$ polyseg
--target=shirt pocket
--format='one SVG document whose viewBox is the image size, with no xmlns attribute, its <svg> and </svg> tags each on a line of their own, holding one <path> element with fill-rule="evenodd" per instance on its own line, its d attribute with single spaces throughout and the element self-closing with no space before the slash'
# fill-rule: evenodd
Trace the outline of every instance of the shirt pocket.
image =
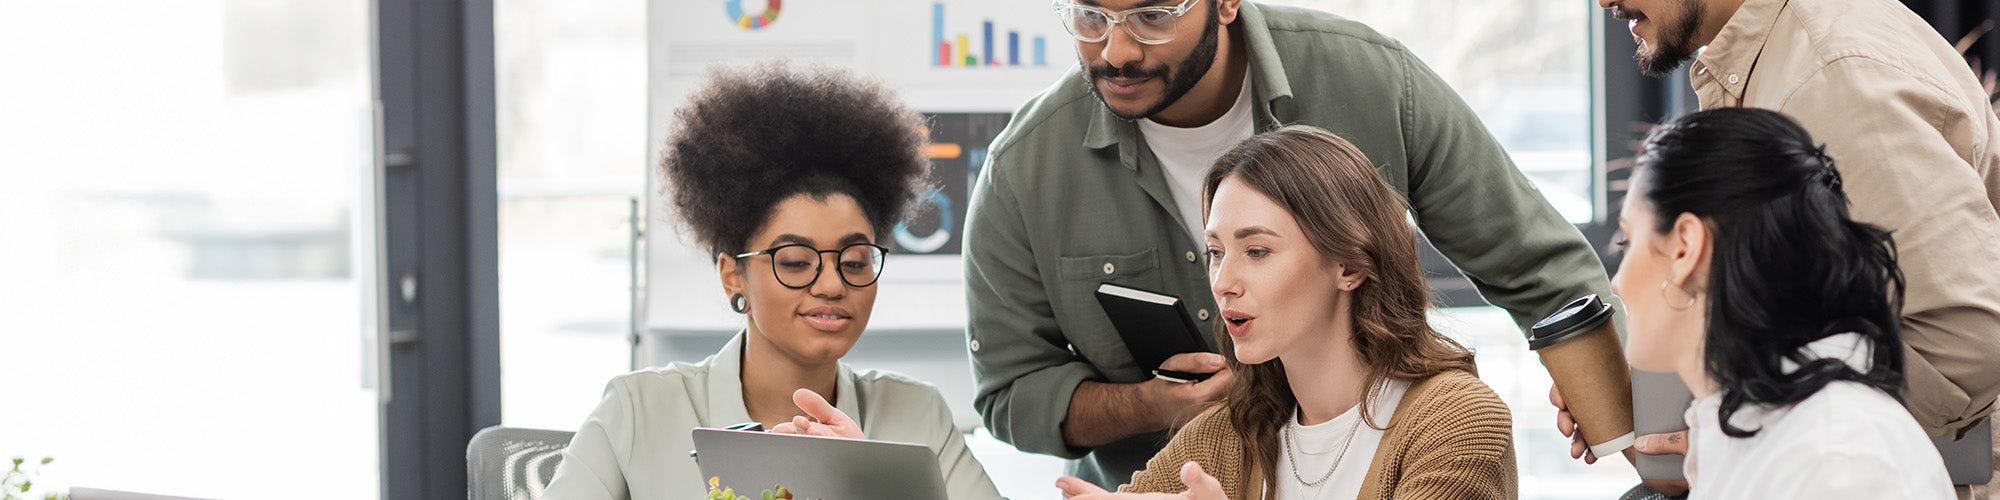
<svg viewBox="0 0 2000 500">
<path fill-rule="evenodd" d="M 1155 249 L 1148 248 L 1134 253 L 1059 257 L 1059 274 L 1052 307 L 1060 326 L 1072 349 L 1091 363 L 1113 383 L 1134 383 L 1150 378 L 1150 373 L 1137 367 L 1127 348 L 1097 300 L 1095 293 L 1099 286 L 1106 283 L 1152 291 L 1164 291 L 1164 280 Z"/>
</svg>

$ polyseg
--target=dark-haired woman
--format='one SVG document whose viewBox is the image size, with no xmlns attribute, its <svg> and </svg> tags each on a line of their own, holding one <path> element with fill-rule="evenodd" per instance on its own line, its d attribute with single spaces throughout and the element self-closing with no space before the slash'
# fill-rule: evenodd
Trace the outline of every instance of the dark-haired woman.
<svg viewBox="0 0 2000 500">
<path fill-rule="evenodd" d="M 1292 126 L 1255 136 L 1223 155 L 1205 180 L 1204 211 L 1212 291 L 1226 321 L 1216 337 L 1234 378 L 1221 403 L 1196 417 L 1117 494 L 1108 494 L 1075 477 L 1057 482 L 1067 498 L 1168 498 L 1262 500 L 1429 498 L 1446 499 L 1512 499 L 1517 495 L 1510 412 L 1496 394 L 1475 376 L 1471 352 L 1430 327 L 1426 317 L 1431 297 L 1419 265 L 1416 229 L 1406 222 L 1407 203 L 1383 181 L 1357 147 L 1323 129 Z"/>
<path fill-rule="evenodd" d="M 1624 256 L 1612 283 L 1628 310 L 1627 358 L 1635 369 L 1676 372 L 1698 399 L 1685 415 L 1690 427 L 1686 472 L 1694 498 L 1955 499 L 1939 453 L 1900 400 L 1903 359 L 1898 314 L 1902 283 L 1891 238 L 1885 230 L 1852 220 L 1835 166 L 1799 125 L 1781 114 L 1753 108 L 1724 108 L 1687 115 L 1656 130 L 1642 148 L 1620 219 Z"/>
<path fill-rule="evenodd" d="M 546 493 L 548 499 L 706 498 L 707 484 L 689 457 L 691 429 L 757 422 L 768 428 L 789 427 L 810 408 L 819 414 L 837 408 L 853 419 L 826 423 L 865 433 L 878 439 L 926 444 L 936 453 L 952 499 L 998 499 L 998 492 L 964 442 L 935 387 L 889 372 L 853 369 L 840 361 L 867 327 L 886 253 L 880 243 L 928 174 L 920 116 L 905 108 L 887 88 L 842 71 L 767 63 L 714 71 L 679 111 L 661 163 L 678 215 L 699 245 L 714 257 L 723 291 L 716 304 L 744 315 L 746 326 L 721 351 L 697 363 L 678 363 L 619 376 L 608 383 L 603 400 L 574 437 Z"/>
</svg>

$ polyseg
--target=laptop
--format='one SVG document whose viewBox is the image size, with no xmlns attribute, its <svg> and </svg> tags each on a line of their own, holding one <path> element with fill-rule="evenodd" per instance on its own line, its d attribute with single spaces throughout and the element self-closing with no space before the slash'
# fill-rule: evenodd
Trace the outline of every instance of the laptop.
<svg viewBox="0 0 2000 500">
<path fill-rule="evenodd" d="M 1994 465 L 1992 452 L 1993 446 L 1993 436 L 1992 421 L 1988 419 L 1971 429 L 1963 439 L 1952 441 L 1942 437 L 1933 437 L 1933 442 L 1938 448 L 1946 466 L 1948 474 L 1955 485 L 1984 485 L 1992 480 Z"/>
<path fill-rule="evenodd" d="M 1635 431 L 1637 435 L 1661 434 L 1688 430 L 1683 415 L 1695 399 L 1678 375 L 1668 372 L 1654 372 L 1632 369 L 1631 374 Z M 1642 479 L 1685 480 L 1683 469 L 1684 457 L 1679 455 L 1656 455 L 1636 454 L 1634 466 Z"/>
<path fill-rule="evenodd" d="M 782 485 L 797 498 L 832 500 L 947 500 L 947 494 L 936 456 L 928 447 L 916 444 L 806 436 L 749 431 L 697 428 L 692 431 L 696 462 L 704 478 L 717 478 L 722 487 L 734 489 L 738 495 L 757 499 L 759 492 Z"/>
</svg>

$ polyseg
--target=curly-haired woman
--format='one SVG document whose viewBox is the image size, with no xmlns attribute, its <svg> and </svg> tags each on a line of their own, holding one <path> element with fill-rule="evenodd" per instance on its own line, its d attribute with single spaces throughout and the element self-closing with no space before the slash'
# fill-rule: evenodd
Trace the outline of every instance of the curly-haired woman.
<svg viewBox="0 0 2000 500">
<path fill-rule="evenodd" d="M 794 430 L 791 422 L 829 405 L 854 419 L 835 423 L 883 440 L 926 444 L 936 453 L 952 499 L 998 499 L 997 490 L 963 441 L 939 392 L 931 385 L 889 372 L 853 369 L 840 362 L 868 325 L 886 252 L 879 244 L 928 175 L 920 115 L 911 112 L 884 86 L 838 70 L 768 63 L 715 70 L 677 113 L 661 166 L 679 216 L 698 244 L 714 257 L 728 306 L 745 317 L 746 326 L 717 353 L 698 363 L 678 363 L 622 375 L 609 382 L 603 399 L 573 439 L 544 497 L 549 499 L 706 498 L 706 485 L 688 454 L 694 427 L 720 427 L 753 421 L 778 430 Z"/>
</svg>

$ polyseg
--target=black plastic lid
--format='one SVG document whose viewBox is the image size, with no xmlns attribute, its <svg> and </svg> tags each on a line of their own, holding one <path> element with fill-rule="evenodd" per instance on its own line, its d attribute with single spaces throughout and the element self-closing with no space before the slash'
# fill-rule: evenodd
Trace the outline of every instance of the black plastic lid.
<svg viewBox="0 0 2000 500">
<path fill-rule="evenodd" d="M 1613 314 L 1611 305 L 1602 301 L 1595 293 L 1575 300 L 1563 306 L 1560 310 L 1537 323 L 1531 328 L 1533 335 L 1528 339 L 1530 350 L 1536 350 L 1555 345 L 1575 336 L 1595 328 L 1611 318 Z"/>
</svg>

